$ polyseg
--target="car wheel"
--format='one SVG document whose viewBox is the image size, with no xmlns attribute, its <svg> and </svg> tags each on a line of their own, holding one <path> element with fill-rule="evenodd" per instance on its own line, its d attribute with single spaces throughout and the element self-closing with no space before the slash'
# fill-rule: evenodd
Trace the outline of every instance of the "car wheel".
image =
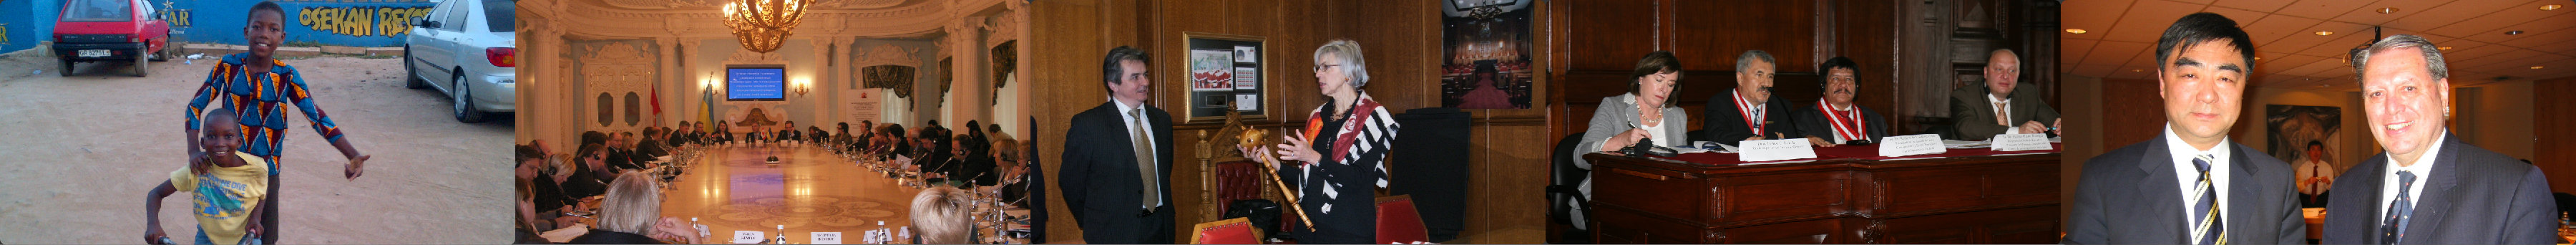
<svg viewBox="0 0 2576 245">
<path fill-rule="evenodd" d="M 60 61 L 62 68 L 58 73 L 60 76 L 67 77 L 74 71 L 75 65 L 74 67 L 75 62 L 69 59 L 60 59 Z"/>
<path fill-rule="evenodd" d="M 404 87 L 410 89 L 420 89 L 428 87 L 427 81 L 421 79 L 415 67 L 415 62 L 409 46 L 405 46 L 404 54 L 404 58 L 401 59 L 404 64 L 405 74 L 405 83 Z"/>
<path fill-rule="evenodd" d="M 164 47 L 158 52 L 154 52 L 150 60 L 156 62 L 165 61 L 177 55 L 172 52 L 177 50 L 177 44 L 175 39 L 169 39 L 165 37 Z"/>
<path fill-rule="evenodd" d="M 137 50 L 136 56 L 133 67 L 135 77 L 147 77 L 149 73 L 150 57 L 148 47 L 146 48 Z"/>
<path fill-rule="evenodd" d="M 454 116 L 459 122 L 466 123 L 476 123 L 484 121 L 488 117 L 486 113 L 474 107 L 471 91 L 467 83 L 462 80 L 462 73 L 460 69 L 451 79 L 452 101 L 453 99 L 452 108 Z"/>
</svg>

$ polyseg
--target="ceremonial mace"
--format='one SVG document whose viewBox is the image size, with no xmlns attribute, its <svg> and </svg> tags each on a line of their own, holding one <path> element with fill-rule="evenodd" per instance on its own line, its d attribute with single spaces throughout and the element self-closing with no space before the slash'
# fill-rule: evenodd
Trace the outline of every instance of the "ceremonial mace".
<svg viewBox="0 0 2576 245">
<path fill-rule="evenodd" d="M 1247 126 L 1240 135 L 1238 144 L 1242 147 L 1261 150 L 1253 155 L 1244 156 L 1255 160 L 1271 166 L 1275 161 L 1268 156 L 1275 153 L 1272 147 L 1273 143 L 1267 130 L 1251 128 Z M 1264 172 L 1270 175 L 1270 179 L 1288 201 L 1292 209 L 1297 212 L 1298 216 L 1308 227 L 1310 232 L 1315 230 L 1312 221 L 1297 200 L 1297 194 L 1285 185 L 1283 181 L 1277 178 L 1278 174 L 1275 167 L 1263 167 Z"/>
</svg>

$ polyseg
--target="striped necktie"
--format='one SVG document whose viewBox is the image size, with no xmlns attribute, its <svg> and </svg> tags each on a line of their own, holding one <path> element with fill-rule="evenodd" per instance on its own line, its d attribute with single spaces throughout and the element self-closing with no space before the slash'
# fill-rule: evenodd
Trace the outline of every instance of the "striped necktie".
<svg viewBox="0 0 2576 245">
<path fill-rule="evenodd" d="M 2410 199 L 2409 191 L 2413 182 L 2417 176 L 2409 171 L 2401 171 L 2397 173 L 2400 181 L 2399 191 L 2390 204 L 2385 214 L 2387 220 L 2381 227 L 2383 234 L 2380 244 L 2395 244 L 2402 238 L 2406 223 L 2413 210 Z"/>
<path fill-rule="evenodd" d="M 2194 221 L 2191 236 L 2193 244 L 2206 245 L 2221 245 L 2225 244 L 2224 222 L 2221 222 L 2220 209 L 2216 204 L 2217 196 L 2213 189 L 2213 182 L 2209 174 L 2214 156 L 2204 154 L 2196 156 L 2193 162 L 2200 173 L 2198 184 L 2195 185 L 2194 192 L 2197 199 L 2194 205 Z"/>
</svg>

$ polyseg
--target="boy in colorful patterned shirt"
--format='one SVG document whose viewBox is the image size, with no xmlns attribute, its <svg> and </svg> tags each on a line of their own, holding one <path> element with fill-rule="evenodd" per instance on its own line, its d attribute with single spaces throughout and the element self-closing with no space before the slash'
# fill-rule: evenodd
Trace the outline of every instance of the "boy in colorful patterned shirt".
<svg viewBox="0 0 2576 245">
<path fill-rule="evenodd" d="M 234 124 L 234 113 L 227 110 L 210 111 L 199 144 L 208 152 L 201 156 L 191 156 L 192 160 L 187 166 L 169 173 L 170 178 L 148 192 L 145 208 L 147 226 L 145 242 L 157 244 L 168 243 L 158 219 L 161 201 L 175 192 L 190 192 L 193 205 L 191 212 L 198 222 L 198 230 L 193 244 L 260 244 L 260 238 L 253 236 L 264 228 L 258 222 L 260 212 L 266 212 L 272 207 L 259 205 L 268 193 L 269 168 L 264 159 L 234 150 L 241 144 L 239 127 L 219 126 Z"/>
<path fill-rule="evenodd" d="M 192 136 L 202 129 L 198 116 L 212 105 L 236 115 L 232 124 L 203 124 L 218 127 L 236 128 L 241 133 L 239 149 L 243 154 L 261 158 L 269 176 L 266 200 L 259 206 L 277 206 L 283 195 L 277 188 L 283 162 L 284 140 L 289 132 L 288 113 L 300 112 L 311 125 L 312 129 L 349 160 L 344 169 L 344 177 L 352 180 L 363 175 L 364 162 L 371 156 L 360 152 L 315 100 L 302 74 L 293 67 L 273 58 L 277 47 L 285 37 L 282 30 L 287 27 L 282 8 L 274 2 L 262 1 L 253 5 L 247 13 L 243 29 L 246 51 L 222 57 L 186 106 L 187 130 Z M 279 227 L 278 211 L 261 213 L 262 226 Z M 189 141 L 188 154 L 193 157 L 205 155 L 194 137 L 183 137 Z M 279 236 L 278 231 L 262 231 L 260 240 L 274 243 Z"/>
</svg>

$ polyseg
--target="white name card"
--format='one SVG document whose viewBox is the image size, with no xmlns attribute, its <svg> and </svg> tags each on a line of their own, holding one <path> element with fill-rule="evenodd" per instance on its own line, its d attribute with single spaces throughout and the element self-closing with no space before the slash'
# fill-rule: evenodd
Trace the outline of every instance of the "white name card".
<svg viewBox="0 0 2576 245">
<path fill-rule="evenodd" d="M 761 231 L 735 231 L 731 239 L 733 244 L 756 244 L 762 242 L 765 233 Z"/>
<path fill-rule="evenodd" d="M 2018 151 L 2045 150 L 2054 149 L 2045 134 L 2000 134 L 1993 138 L 1993 142 L 1990 149 L 1997 152 Z"/>
<path fill-rule="evenodd" d="M 1742 141 L 1739 154 L 1739 161 L 1746 162 L 1753 162 L 1816 158 L 1813 148 L 1806 139 L 1800 138 L 1798 139 L 1764 140 L 1756 140 Z"/>
<path fill-rule="evenodd" d="M 842 244 L 841 232 L 812 232 L 810 244 Z"/>
<path fill-rule="evenodd" d="M 1884 142 L 1879 143 L 1878 154 L 1883 157 L 1892 157 L 1946 153 L 1946 148 L 1937 134 L 1919 134 L 1917 135 L 1893 136 L 1883 138 Z"/>
</svg>

